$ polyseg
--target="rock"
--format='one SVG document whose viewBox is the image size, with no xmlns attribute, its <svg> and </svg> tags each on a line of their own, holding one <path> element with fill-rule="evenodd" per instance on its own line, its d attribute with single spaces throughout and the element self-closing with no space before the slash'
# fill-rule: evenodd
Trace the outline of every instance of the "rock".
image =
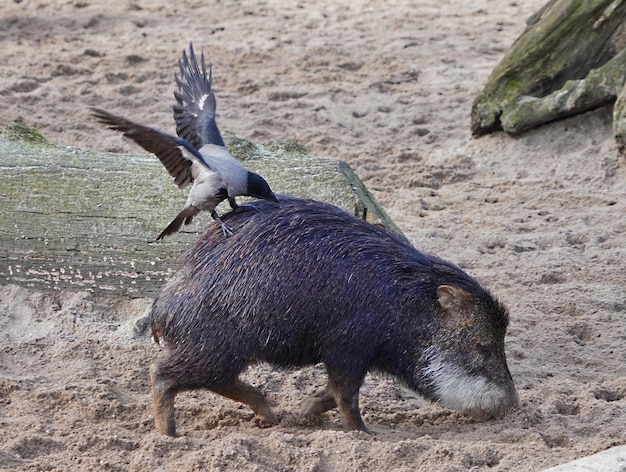
<svg viewBox="0 0 626 472">
<path fill-rule="evenodd" d="M 544 470 L 544 472 L 622 472 L 626 470 L 626 446 L 617 446 L 602 452 L 554 467 Z"/>
</svg>

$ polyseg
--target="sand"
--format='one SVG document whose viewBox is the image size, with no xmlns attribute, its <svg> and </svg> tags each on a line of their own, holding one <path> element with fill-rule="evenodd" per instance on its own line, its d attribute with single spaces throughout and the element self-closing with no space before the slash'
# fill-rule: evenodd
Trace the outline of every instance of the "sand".
<svg viewBox="0 0 626 472">
<path fill-rule="evenodd" d="M 277 427 L 259 428 L 248 408 L 201 390 L 177 397 L 179 439 L 168 438 L 154 430 L 147 367 L 160 353 L 140 324 L 150 306 L 150 299 L 121 300 L 97 297 L 89 293 L 42 293 L 14 286 L 0 287 L 0 468 L 4 470 L 89 471 L 96 470 L 381 471 L 537 470 L 626 443 L 626 288 L 626 162 L 614 148 L 609 107 L 541 127 L 514 139 L 500 132 L 475 140 L 468 129 L 471 104 L 507 48 L 524 29 L 525 21 L 544 1 L 386 1 L 323 0 L 318 2 L 114 0 L 109 2 L 28 0 L 5 2 L 0 12 L 0 126 L 19 118 L 39 128 L 53 143 L 85 149 L 139 152 L 138 148 L 90 119 L 87 107 L 96 106 L 172 132 L 173 77 L 180 54 L 190 41 L 213 63 L 219 126 L 224 134 L 241 136 L 261 143 L 280 138 L 292 138 L 318 155 L 347 161 L 416 246 L 457 263 L 502 299 L 512 313 L 506 348 L 509 366 L 520 395 L 521 408 L 498 421 L 477 421 L 422 400 L 383 376 L 367 376 L 361 398 L 363 417 L 375 434 L 343 433 L 334 411 L 318 422 L 298 417 L 299 405 L 325 382 L 322 366 L 279 372 L 262 365 L 245 375 L 266 392 L 282 421 Z"/>
</svg>

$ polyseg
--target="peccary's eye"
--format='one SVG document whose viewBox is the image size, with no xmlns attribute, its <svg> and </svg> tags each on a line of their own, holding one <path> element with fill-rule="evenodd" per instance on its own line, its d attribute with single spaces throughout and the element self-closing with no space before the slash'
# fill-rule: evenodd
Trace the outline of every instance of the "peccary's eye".
<svg viewBox="0 0 626 472">
<path fill-rule="evenodd" d="M 493 353 L 493 349 L 491 345 L 487 344 L 478 344 L 477 346 L 477 350 L 481 357 L 486 361 L 490 359 Z"/>
</svg>

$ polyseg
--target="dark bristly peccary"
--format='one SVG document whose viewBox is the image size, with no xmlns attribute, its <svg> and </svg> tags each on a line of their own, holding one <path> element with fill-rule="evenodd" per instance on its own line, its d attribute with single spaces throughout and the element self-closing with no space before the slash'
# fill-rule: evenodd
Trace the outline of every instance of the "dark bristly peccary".
<svg viewBox="0 0 626 472">
<path fill-rule="evenodd" d="M 224 216 L 234 234 L 226 238 L 218 225 L 213 225 L 187 253 L 183 269 L 169 281 L 155 299 L 151 314 L 152 337 L 169 348 L 169 355 L 150 366 L 156 427 L 166 435 L 175 436 L 174 397 L 180 391 L 204 388 L 250 406 L 260 420 L 269 423 L 278 422 L 261 390 L 239 380 L 239 374 L 251 364 L 266 362 L 278 367 L 294 367 L 324 362 L 328 377 L 326 386 L 305 404 L 304 414 L 316 414 L 337 407 L 344 430 L 367 430 L 359 412 L 358 395 L 367 371 L 383 371 L 428 399 L 447 407 L 482 417 L 499 417 L 518 404 L 517 395 L 505 358 L 504 340 L 508 322 L 507 310 L 467 274 L 453 264 L 422 253 L 388 231 L 350 215 L 332 205 L 289 197 L 280 197 L 280 206 L 260 201 Z"/>
</svg>

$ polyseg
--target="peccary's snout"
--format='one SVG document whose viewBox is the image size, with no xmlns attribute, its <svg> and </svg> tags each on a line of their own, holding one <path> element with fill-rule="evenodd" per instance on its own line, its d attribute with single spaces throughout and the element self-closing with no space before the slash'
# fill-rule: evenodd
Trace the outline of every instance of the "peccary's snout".
<svg viewBox="0 0 626 472">
<path fill-rule="evenodd" d="M 441 355 L 431 355 L 428 365 L 424 371 L 425 376 L 431 383 L 436 401 L 442 406 L 460 411 L 478 419 L 501 418 L 508 412 L 518 406 L 519 402 L 518 396 L 508 369 L 497 379 L 489 378 L 483 375 L 468 372 L 465 368 L 450 361 L 445 360 Z"/>
<path fill-rule="evenodd" d="M 439 316 L 437 326 L 433 331 L 434 335 L 422 361 L 422 373 L 428 385 L 427 396 L 445 407 L 457 410 L 479 418 L 501 417 L 518 404 L 518 398 L 506 360 L 504 341 L 509 319 L 508 311 L 500 302 L 485 291 L 476 290 L 475 285 L 464 288 L 442 285 L 436 289 Z"/>
</svg>

